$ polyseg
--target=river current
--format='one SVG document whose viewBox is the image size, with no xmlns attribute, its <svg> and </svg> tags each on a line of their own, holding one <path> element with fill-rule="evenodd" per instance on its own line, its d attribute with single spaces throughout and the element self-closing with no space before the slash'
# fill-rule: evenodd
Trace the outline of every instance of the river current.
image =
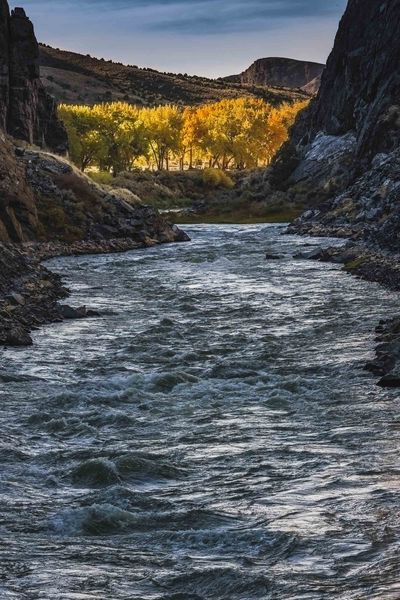
<svg viewBox="0 0 400 600">
<path fill-rule="evenodd" d="M 59 258 L 48 263 L 51 269 L 62 274 L 73 293 L 69 303 L 99 309 L 101 317 L 58 324 L 36 331 L 33 349 L 0 350 L 0 600 L 325 600 L 400 599 L 400 425 L 398 392 L 381 390 L 362 365 L 373 356 L 373 329 L 379 319 L 398 311 L 398 295 L 343 273 L 338 266 L 292 258 L 309 247 L 342 242 L 283 236 L 282 226 L 188 226 L 193 242 L 112 255 Z M 283 259 L 265 261 L 265 252 L 281 253 Z"/>
</svg>

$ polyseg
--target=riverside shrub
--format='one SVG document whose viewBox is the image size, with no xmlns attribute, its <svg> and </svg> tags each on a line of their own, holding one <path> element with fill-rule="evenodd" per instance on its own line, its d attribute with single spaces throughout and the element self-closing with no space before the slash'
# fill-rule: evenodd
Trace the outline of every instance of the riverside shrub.
<svg viewBox="0 0 400 600">
<path fill-rule="evenodd" d="M 233 180 L 223 171 L 218 169 L 208 168 L 203 171 L 202 178 L 203 184 L 208 188 L 221 188 L 232 189 L 235 184 Z"/>
</svg>

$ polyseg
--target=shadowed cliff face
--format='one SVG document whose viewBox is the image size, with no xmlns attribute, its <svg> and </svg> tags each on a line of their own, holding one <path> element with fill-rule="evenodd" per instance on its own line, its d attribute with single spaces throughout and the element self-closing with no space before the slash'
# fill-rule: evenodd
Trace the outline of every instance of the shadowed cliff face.
<svg viewBox="0 0 400 600">
<path fill-rule="evenodd" d="M 356 133 L 357 141 L 357 157 L 368 157 L 378 152 L 393 150 L 400 142 L 400 38 L 399 34 L 400 22 L 400 0 L 351 0 L 341 21 L 334 48 L 328 61 L 326 70 L 322 77 L 320 92 L 316 100 L 312 105 L 306 119 L 293 134 L 298 137 L 307 129 L 313 138 L 320 131 L 332 135 L 342 135 L 353 129 Z"/>
<path fill-rule="evenodd" d="M 310 106 L 299 118 L 291 133 L 291 139 L 278 158 L 278 164 L 285 166 L 290 155 L 296 154 L 300 160 L 318 134 L 324 134 L 332 136 L 342 136 L 351 132 L 355 134 L 355 145 L 354 152 L 358 161 L 369 160 L 378 152 L 390 152 L 400 144 L 400 38 L 398 34 L 400 26 L 400 0 L 388 0 L 380 2 L 373 0 L 350 0 L 346 11 L 341 21 L 333 49 L 322 77 L 321 86 L 317 96 Z M 290 165 L 286 164 L 290 171 Z"/>
<path fill-rule="evenodd" d="M 55 102 L 45 91 L 40 81 L 39 62 L 39 50 L 32 23 L 27 17 L 23 9 L 17 7 L 10 15 L 7 0 L 0 0 L 0 126 L 14 137 L 49 149 L 63 154 L 67 148 L 67 138 L 65 130 L 57 115 Z"/>
<path fill-rule="evenodd" d="M 396 239 L 396 247 L 400 248 L 398 207 L 400 199 L 400 173 L 398 167 L 400 140 L 400 6 L 400 0 L 349 0 L 347 9 L 341 21 L 332 52 L 323 75 L 318 95 L 299 117 L 291 132 L 290 139 L 279 154 L 272 169 L 271 182 L 274 189 L 285 190 L 287 196 L 311 208 L 296 226 L 304 231 L 322 223 L 326 231 L 341 229 L 359 237 L 382 241 L 381 231 L 384 224 L 391 223 L 390 230 L 385 230 L 385 241 Z M 324 232 L 320 227 L 314 231 Z"/>
</svg>

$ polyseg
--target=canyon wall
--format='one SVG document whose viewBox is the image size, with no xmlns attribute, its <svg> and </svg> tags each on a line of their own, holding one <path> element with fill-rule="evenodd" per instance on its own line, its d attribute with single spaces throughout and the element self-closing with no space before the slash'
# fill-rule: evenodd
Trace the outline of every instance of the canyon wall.
<svg viewBox="0 0 400 600">
<path fill-rule="evenodd" d="M 377 239 L 384 224 L 392 223 L 386 232 L 387 243 L 400 247 L 394 223 L 398 221 L 398 205 L 400 198 L 400 37 L 398 33 L 400 26 L 400 0 L 349 0 L 346 11 L 341 21 L 333 49 L 322 77 L 319 93 L 309 106 L 299 117 L 291 132 L 290 138 L 276 159 L 270 180 L 274 189 L 284 190 L 290 197 L 310 208 L 297 225 L 305 229 L 321 224 L 326 228 L 347 228 L 352 235 Z"/>
<path fill-rule="evenodd" d="M 67 137 L 64 127 L 58 118 L 55 101 L 47 94 L 40 80 L 39 61 L 39 48 L 35 35 L 33 25 L 22 8 L 16 8 L 10 13 L 6 0 L 0 0 L 0 127 L 16 139 L 47 148 L 58 153 L 65 153 L 67 146 Z"/>
</svg>

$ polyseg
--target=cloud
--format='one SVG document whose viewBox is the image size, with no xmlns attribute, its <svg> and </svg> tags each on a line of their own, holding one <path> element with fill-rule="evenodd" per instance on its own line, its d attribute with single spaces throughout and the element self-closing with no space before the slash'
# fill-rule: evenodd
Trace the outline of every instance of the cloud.
<svg viewBox="0 0 400 600">
<path fill-rule="evenodd" d="M 142 31 L 161 31 L 180 34 L 201 35 L 232 33 L 243 31 L 255 31 L 266 30 L 276 27 L 277 21 L 290 20 L 301 18 L 315 19 L 333 16 L 337 17 L 344 8 L 345 0 L 330 1 L 322 0 L 159 0 L 27 0 L 26 5 L 35 4 L 37 9 L 41 6 L 51 12 L 64 11 L 79 11 L 78 18 L 91 16 L 95 22 L 110 19 L 112 23 L 118 21 L 123 29 L 129 26 L 133 30 L 138 28 Z"/>
<path fill-rule="evenodd" d="M 280 56 L 324 62 L 331 50 L 338 22 L 348 0 L 19 0 L 34 22 L 37 35 L 40 40 L 53 46 L 131 64 L 151 67 L 163 71 L 184 72 L 215 77 L 242 71 L 255 59 L 266 56 Z M 9 0 L 16 4 L 18 0 Z"/>
</svg>

